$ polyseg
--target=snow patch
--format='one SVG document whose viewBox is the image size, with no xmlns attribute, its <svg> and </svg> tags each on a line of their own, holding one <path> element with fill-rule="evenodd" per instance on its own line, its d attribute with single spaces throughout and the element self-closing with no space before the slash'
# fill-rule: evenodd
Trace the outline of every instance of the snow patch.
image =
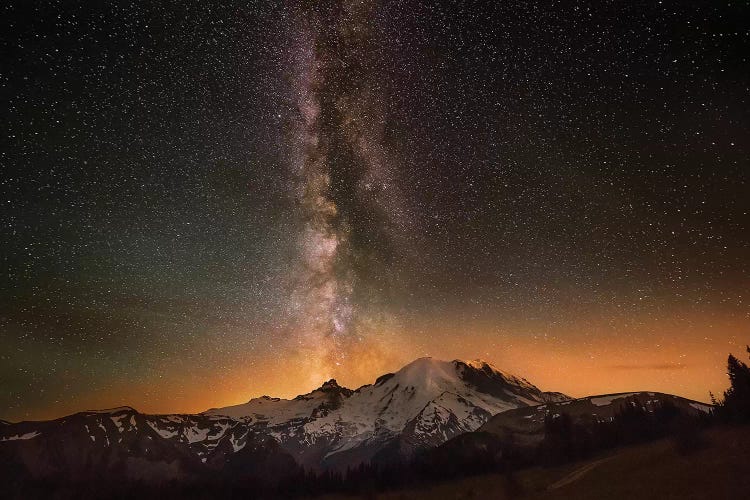
<svg viewBox="0 0 750 500">
<path fill-rule="evenodd" d="M 0 441 L 26 440 L 34 438 L 40 435 L 40 432 L 36 431 L 31 431 L 33 432 L 26 433 L 22 435 L 16 435 L 0 439 Z"/>
<path fill-rule="evenodd" d="M 690 402 L 689 405 L 695 409 L 696 409 L 705 413 L 710 413 L 711 409 L 711 406 L 709 405 L 704 404 L 700 403 Z"/>
<path fill-rule="evenodd" d="M 247 439 L 248 433 L 245 433 L 236 440 L 234 436 L 230 436 L 230 442 L 232 446 L 235 453 L 239 451 L 244 448 L 247 443 Z M 240 442 L 240 441 L 244 439 L 244 442 Z"/>
<path fill-rule="evenodd" d="M 210 428 L 203 429 L 196 427 L 188 427 L 185 432 L 185 436 L 189 443 L 193 443 L 206 440 L 210 430 Z"/>
<path fill-rule="evenodd" d="M 127 417 L 127 415 L 120 415 L 118 416 L 114 416 L 110 417 L 110 418 L 117 428 L 120 433 L 124 432 L 124 427 L 121 421 Z"/>
<path fill-rule="evenodd" d="M 175 437 L 178 433 L 177 429 L 173 431 L 168 429 L 163 429 L 149 421 L 146 423 L 158 434 L 163 438 L 168 439 Z"/>
<path fill-rule="evenodd" d="M 110 443 L 107 430 L 104 426 L 101 421 L 97 420 L 98 425 L 104 432 L 105 437 L 106 441 L 106 446 L 108 446 L 111 444 Z"/>
</svg>

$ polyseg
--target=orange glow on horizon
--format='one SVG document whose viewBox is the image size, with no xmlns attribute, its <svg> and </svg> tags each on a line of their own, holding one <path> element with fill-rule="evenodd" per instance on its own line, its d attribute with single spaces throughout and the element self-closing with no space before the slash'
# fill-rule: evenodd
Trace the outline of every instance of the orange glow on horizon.
<svg viewBox="0 0 750 500">
<path fill-rule="evenodd" d="M 460 328 L 446 322 L 431 326 L 428 337 L 419 334 L 426 329 L 414 324 L 416 330 L 363 342 L 352 347 L 340 366 L 332 367 L 331 373 L 313 374 L 305 370 L 309 362 L 302 351 L 247 362 L 242 353 L 225 364 L 230 369 L 220 369 L 207 366 L 171 371 L 170 376 L 147 382 L 131 383 L 124 381 L 38 411 L 24 419 L 49 419 L 84 410 L 129 405 L 144 413 L 194 413 L 217 407 L 239 404 L 263 395 L 288 398 L 309 392 L 329 378 L 336 378 L 340 385 L 352 388 L 371 383 L 380 375 L 394 371 L 416 358 L 429 355 L 441 359 L 482 359 L 502 370 L 522 376 L 543 390 L 562 392 L 574 397 L 598 394 L 646 390 L 670 393 L 705 402 L 709 401 L 709 390 L 719 396 L 727 386 L 726 359 L 729 352 L 746 359 L 745 346 L 750 340 L 746 320 L 701 321 L 700 317 L 662 319 L 637 322 L 578 321 L 574 324 L 557 328 L 554 335 L 530 335 L 520 325 L 488 326 L 487 322 L 460 322 Z M 417 339 L 408 343 L 402 339 Z"/>
</svg>

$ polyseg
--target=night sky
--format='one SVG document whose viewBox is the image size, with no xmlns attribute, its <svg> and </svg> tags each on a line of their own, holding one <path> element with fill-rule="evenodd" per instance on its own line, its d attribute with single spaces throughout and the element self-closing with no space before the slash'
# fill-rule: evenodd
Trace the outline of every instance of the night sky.
<svg viewBox="0 0 750 500">
<path fill-rule="evenodd" d="M 330 377 L 354 388 L 419 356 L 488 360 L 541 386 L 576 396 L 630 390 L 659 390 L 702 400 L 728 385 L 723 365 L 729 352 L 741 353 L 750 336 L 750 8 L 743 1 L 552 1 L 548 2 L 316 1 L 33 2 L 12 0 L 0 6 L 0 90 L 4 131 L 0 139 L 3 278 L 0 282 L 0 419 L 50 418 L 85 409 L 127 404 L 148 412 L 200 411 L 262 395 L 291 396 L 311 390 Z"/>
</svg>

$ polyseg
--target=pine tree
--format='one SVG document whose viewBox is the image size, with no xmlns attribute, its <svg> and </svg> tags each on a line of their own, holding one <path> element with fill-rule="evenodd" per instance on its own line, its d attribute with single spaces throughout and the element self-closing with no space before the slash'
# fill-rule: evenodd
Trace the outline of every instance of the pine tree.
<svg viewBox="0 0 750 500">
<path fill-rule="evenodd" d="M 724 420 L 734 422 L 750 422 L 750 367 L 731 354 L 728 356 L 727 371 L 730 381 L 730 387 L 724 392 L 723 399 L 715 402 L 717 415 Z M 750 346 L 747 346 L 747 350 L 750 355 Z"/>
</svg>

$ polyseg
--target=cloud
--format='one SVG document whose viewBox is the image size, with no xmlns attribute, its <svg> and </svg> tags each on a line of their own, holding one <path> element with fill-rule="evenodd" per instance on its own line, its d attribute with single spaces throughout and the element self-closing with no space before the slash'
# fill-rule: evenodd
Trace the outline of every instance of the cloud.
<svg viewBox="0 0 750 500">
<path fill-rule="evenodd" d="M 610 366 L 611 369 L 618 370 L 683 370 L 687 368 L 687 365 L 682 363 L 656 363 L 652 364 L 622 364 L 614 365 Z"/>
</svg>

